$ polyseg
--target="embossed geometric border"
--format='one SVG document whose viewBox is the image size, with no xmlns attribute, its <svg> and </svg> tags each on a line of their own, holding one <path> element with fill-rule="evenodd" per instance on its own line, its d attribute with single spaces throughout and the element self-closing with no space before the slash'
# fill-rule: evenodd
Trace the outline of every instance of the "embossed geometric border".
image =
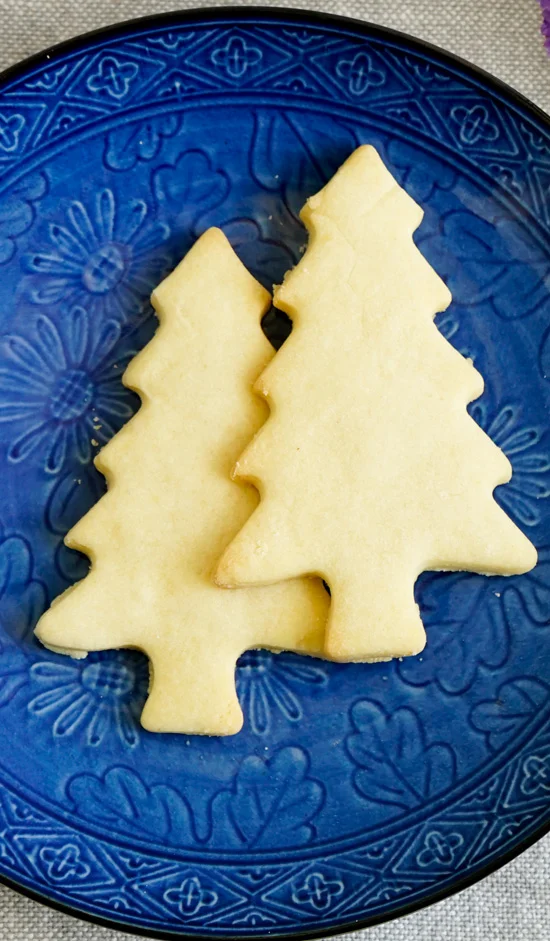
<svg viewBox="0 0 550 941">
<path fill-rule="evenodd" d="M 57 56 L 75 52 L 99 40 L 105 41 L 135 31 L 200 22 L 232 21 L 238 23 L 284 20 L 288 23 L 347 29 L 365 37 L 406 44 L 413 52 L 428 53 L 444 65 L 471 74 L 473 78 L 550 129 L 550 121 L 547 115 L 518 93 L 482 70 L 430 44 L 417 40 L 402 33 L 349 18 L 282 8 L 224 7 L 146 17 L 92 32 L 55 46 L 5 71 L 0 77 L 0 86 L 25 75 L 29 70 L 50 65 Z M 391 911 L 356 920 L 310 928 L 302 931 L 270 931 L 270 936 L 301 939 L 325 937 L 351 930 L 357 930 L 410 913 L 429 904 L 439 901 L 476 882 L 516 857 L 550 830 L 550 819 L 533 825 L 532 831 L 498 856 L 459 879 L 449 878 L 450 884 L 435 890 L 421 898 L 394 907 Z M 60 911 L 110 928 L 165 939 L 183 938 L 210 939 L 214 936 L 225 941 L 258 939 L 259 931 L 249 934 L 214 933 L 204 936 L 146 929 L 128 921 L 118 921 L 96 915 L 46 896 L 7 876 L 0 875 L 0 881 L 32 899 L 47 904 Z M 328 867 L 339 864 L 335 860 L 326 860 Z"/>
</svg>

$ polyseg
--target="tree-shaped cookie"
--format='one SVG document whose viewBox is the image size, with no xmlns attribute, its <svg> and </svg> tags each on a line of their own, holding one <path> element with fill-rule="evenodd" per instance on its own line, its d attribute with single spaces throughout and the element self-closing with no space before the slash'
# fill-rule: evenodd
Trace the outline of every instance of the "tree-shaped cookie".
<svg viewBox="0 0 550 941">
<path fill-rule="evenodd" d="M 265 419 L 266 408 L 252 393 L 252 384 L 274 353 L 259 325 L 271 297 L 244 268 L 219 229 L 206 231 L 174 272 L 155 291 L 152 299 L 162 324 L 155 337 L 128 367 L 123 381 L 143 399 L 140 411 L 99 454 L 95 464 L 108 480 L 108 492 L 69 533 L 66 544 L 87 553 L 92 563 L 89 575 L 58 598 L 38 623 L 37 634 L 42 643 L 66 653 L 123 647 L 141 648 L 151 659 L 152 686 L 141 720 L 148 730 L 230 735 L 241 728 L 242 715 L 235 691 L 235 662 L 244 649 L 263 646 L 317 654 L 322 650 L 329 599 L 319 579 L 302 579 L 268 587 L 226 593 L 214 584 L 213 573 L 221 552 L 250 515 L 258 501 L 255 489 L 232 481 L 229 475 L 236 457 Z"/>
<path fill-rule="evenodd" d="M 426 569 L 508 574 L 525 572 L 536 564 L 536 550 L 492 498 L 494 487 L 511 479 L 511 463 L 467 414 L 466 404 L 482 394 L 483 381 L 477 370 L 446 341 L 433 323 L 435 314 L 445 309 L 452 298 L 447 288 L 414 245 L 412 235 L 422 220 L 422 210 L 398 185 L 372 146 L 357 149 L 322 191 L 309 200 L 301 214 L 311 236 L 306 255 L 275 292 L 275 303 L 293 319 L 293 333 L 256 383 L 256 390 L 270 401 L 271 417 L 236 465 L 235 475 L 259 486 L 262 502 L 223 556 L 215 577 L 223 587 L 266 584 L 308 573 L 322 575 L 331 587 L 332 599 L 325 650 L 334 659 L 381 659 L 417 653 L 425 644 L 425 635 L 412 590 L 417 576 Z"/>
</svg>

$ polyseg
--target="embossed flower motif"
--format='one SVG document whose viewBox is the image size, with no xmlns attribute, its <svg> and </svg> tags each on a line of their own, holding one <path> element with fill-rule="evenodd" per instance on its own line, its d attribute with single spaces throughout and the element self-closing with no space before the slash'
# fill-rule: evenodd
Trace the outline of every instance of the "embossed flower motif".
<svg viewBox="0 0 550 941">
<path fill-rule="evenodd" d="M 308 875 L 302 884 L 294 889 L 292 896 L 294 903 L 298 905 L 311 905 L 314 910 L 318 911 L 322 911 L 326 910 L 332 906 L 334 900 L 340 897 L 344 891 L 344 883 L 339 879 L 327 879 L 322 872 L 313 872 Z"/>
<path fill-rule="evenodd" d="M 201 908 L 210 908 L 216 905 L 218 898 L 218 893 L 203 886 L 198 876 L 187 876 L 177 887 L 166 890 L 163 895 L 164 900 L 170 905 L 175 905 L 183 917 L 190 917 L 196 915 Z"/>
<path fill-rule="evenodd" d="M 82 858 L 80 848 L 74 844 L 67 844 L 61 847 L 49 846 L 42 847 L 39 853 L 39 858 L 43 864 L 49 879 L 57 883 L 75 880 L 83 880 L 91 873 L 91 868 Z"/>
<path fill-rule="evenodd" d="M 366 52 L 360 51 L 351 59 L 345 58 L 340 59 L 336 66 L 336 73 L 338 77 L 346 81 L 348 90 L 353 96 L 359 97 L 366 93 L 368 89 L 382 86 L 386 80 L 386 74 L 374 66 L 371 58 Z"/>
<path fill-rule="evenodd" d="M 484 402 L 479 402 L 472 407 L 471 414 L 474 419 L 508 457 L 513 467 L 513 475 L 511 481 L 498 491 L 499 502 L 509 510 L 513 518 L 526 526 L 534 526 L 540 523 L 542 508 L 540 501 L 550 496 L 549 480 L 547 475 L 550 470 L 550 460 L 547 454 L 538 449 L 542 436 L 540 431 L 533 427 L 523 427 L 518 420 L 517 410 L 511 405 L 503 406 L 493 418 Z"/>
<path fill-rule="evenodd" d="M 427 833 L 424 840 L 424 846 L 417 856 L 417 864 L 421 867 L 426 867 L 434 865 L 441 865 L 448 866 L 453 863 L 457 850 L 464 844 L 464 837 L 459 833 L 453 832 L 449 833 L 445 833 L 435 830 Z"/>
<path fill-rule="evenodd" d="M 25 118 L 19 114 L 11 114 L 6 117 L 5 115 L 0 113 L 0 152 L 11 153 L 15 152 L 18 148 L 20 136 L 25 126 Z"/>
<path fill-rule="evenodd" d="M 100 60 L 97 71 L 89 76 L 86 83 L 87 88 L 93 93 L 99 94 L 103 93 L 116 100 L 126 97 L 139 73 L 139 69 L 136 63 L 127 61 L 121 61 L 112 56 L 107 56 Z"/>
<path fill-rule="evenodd" d="M 470 108 L 457 104 L 450 112 L 451 119 L 459 125 L 459 139 L 466 145 L 473 145 L 480 142 L 494 142 L 499 136 L 499 128 L 491 121 L 487 109 L 481 105 L 476 105 Z"/>
<path fill-rule="evenodd" d="M 113 190 L 107 188 L 98 193 L 89 206 L 75 200 L 69 206 L 64 225 L 53 223 L 49 226 L 50 250 L 26 258 L 28 270 L 40 278 L 35 278 L 31 290 L 31 299 L 38 304 L 57 304 L 63 300 L 71 304 L 81 304 L 96 316 L 116 317 L 127 316 L 140 309 L 166 270 L 169 260 L 162 246 L 168 235 L 168 228 L 161 223 L 149 221 L 149 208 L 143 200 L 124 200 L 118 203 Z"/>
<path fill-rule="evenodd" d="M 243 78 L 248 70 L 256 66 L 261 62 L 263 54 L 260 48 L 247 44 L 243 38 L 237 35 L 229 38 L 225 46 L 217 48 L 211 53 L 211 60 L 214 66 L 234 80 Z"/>
<path fill-rule="evenodd" d="M 531 756 L 524 761 L 523 766 L 523 778 L 520 786 L 522 791 L 526 796 L 530 797 L 538 792 L 550 792 L 550 756 L 548 753 L 542 756 Z"/>
<path fill-rule="evenodd" d="M 237 691 L 244 710 L 248 716 L 252 730 L 256 733 L 261 734 L 269 730 L 273 713 L 279 711 L 287 720 L 296 721 L 302 717 L 302 708 L 295 690 L 300 688 L 318 686 L 327 682 L 327 676 L 323 669 L 318 666 L 312 666 L 302 658 L 289 653 L 276 654 L 266 650 L 250 650 L 245 652 L 239 661 L 236 676 Z"/>
<path fill-rule="evenodd" d="M 283 29 L 281 31 L 283 35 L 287 37 L 290 42 L 302 47 L 317 45 L 315 46 L 321 45 L 326 41 L 324 36 L 320 33 L 313 32 L 309 29 L 291 28 Z"/>
<path fill-rule="evenodd" d="M 149 677 L 147 662 L 141 655 L 131 651 L 109 651 L 91 654 L 81 661 L 58 662 L 46 661 L 33 664 L 30 670 L 30 681 L 43 688 L 28 703 L 29 712 L 36 716 L 53 719 L 52 731 L 55 737 L 67 737 L 83 731 L 88 745 L 97 746 L 110 734 L 116 733 L 123 744 L 132 747 L 139 742 L 139 718 L 148 689 Z"/>
<path fill-rule="evenodd" d="M 122 354 L 116 352 L 120 335 L 120 325 L 111 319 L 104 322 L 94 331 L 91 319 L 83 308 L 76 307 L 61 315 L 57 324 L 43 313 L 36 321 L 31 342 L 24 336 L 12 334 L 3 339 L 3 366 L 0 370 L 0 422 L 15 426 L 9 440 L 8 461 L 21 462 L 38 448 L 45 454 L 45 470 L 54 475 L 60 471 L 69 453 L 84 465 L 90 461 L 92 440 L 102 444 L 111 437 L 122 423 L 132 415 L 132 394 L 120 384 L 121 371 L 132 354 L 129 350 Z"/>
<path fill-rule="evenodd" d="M 77 773 L 66 782 L 66 798 L 80 815 L 109 830 L 117 830 L 127 833 L 129 826 L 160 843 L 179 847 L 205 843 L 222 850 L 256 850 L 294 847 L 310 843 L 317 831 L 313 823 L 325 802 L 325 788 L 310 772 L 310 760 L 307 752 L 295 745 L 278 749 L 269 758 L 251 754 L 242 759 L 232 778 L 213 794 L 206 808 L 206 829 L 197 830 L 194 805 L 187 795 L 166 784 L 148 784 L 138 773 L 123 765 L 112 765 L 102 774 Z M 197 887 L 189 882 L 184 888 L 180 882 L 170 899 L 178 905 L 181 901 L 180 891 L 188 890 L 187 900 L 190 907 Z M 258 872 L 251 869 L 251 888 L 253 892 L 261 880 Z M 139 860 L 135 859 L 130 862 L 134 872 L 139 868 Z"/>
</svg>

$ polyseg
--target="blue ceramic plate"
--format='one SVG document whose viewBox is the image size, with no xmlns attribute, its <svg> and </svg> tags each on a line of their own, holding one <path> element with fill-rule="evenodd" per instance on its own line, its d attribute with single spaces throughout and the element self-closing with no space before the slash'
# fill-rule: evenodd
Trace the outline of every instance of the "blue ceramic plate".
<svg viewBox="0 0 550 941">
<path fill-rule="evenodd" d="M 548 431 L 550 356 L 550 128 L 541 114 L 485 75 L 411 39 L 357 23 L 298 13 L 242 10 L 148 19 L 66 44 L 2 76 L 0 101 L 0 463 L 0 872 L 12 885 L 71 911 L 143 932 L 239 938 L 319 934 L 392 917 L 453 891 L 509 859 L 547 829 L 550 814 L 550 450 Z M 498 499 L 541 551 L 536 571 L 513 579 L 427 574 L 417 585 L 429 638 L 423 655 L 387 665 L 330 665 L 287 654 L 249 653 L 240 662 L 236 679 L 246 715 L 244 732 L 230 739 L 156 736 L 141 730 L 138 719 L 147 687 L 147 661 L 135 652 L 110 652 L 77 662 L 46 652 L 33 638 L 32 627 L 50 600 L 86 571 L 85 560 L 63 548 L 63 535 L 102 493 L 104 483 L 91 464 L 93 451 L 120 428 L 138 404 L 119 382 L 124 366 L 155 330 L 148 293 L 208 225 L 221 225 L 252 272 L 269 285 L 300 257 L 305 238 L 296 212 L 359 143 L 372 142 L 426 213 L 417 242 L 453 290 L 454 303 L 439 321 L 440 331 L 484 373 L 488 388 L 471 413 L 514 463 L 514 482 L 498 490 Z M 282 339 L 286 325 L 270 318 L 271 337 Z"/>
</svg>

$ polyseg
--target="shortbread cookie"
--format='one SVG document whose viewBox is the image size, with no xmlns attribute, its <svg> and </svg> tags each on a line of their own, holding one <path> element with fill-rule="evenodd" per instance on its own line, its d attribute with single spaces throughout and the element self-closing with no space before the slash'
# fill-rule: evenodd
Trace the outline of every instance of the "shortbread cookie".
<svg viewBox="0 0 550 941">
<path fill-rule="evenodd" d="M 305 574 L 323 575 L 331 588 L 332 600 L 325 651 L 336 660 L 382 659 L 418 653 L 425 645 L 425 635 L 413 593 L 414 582 L 423 570 L 467 570 L 508 575 L 527 571 L 536 564 L 536 550 L 493 499 L 493 488 L 511 479 L 511 463 L 467 414 L 466 405 L 483 392 L 483 377 L 444 338 L 432 321 L 452 300 L 448 289 L 415 246 L 412 237 L 422 218 L 422 210 L 395 181 L 373 147 L 364 146 L 355 151 L 325 188 L 308 201 L 301 215 L 311 236 L 307 253 L 275 293 L 275 303 L 293 319 L 294 331 L 255 385 L 273 408 L 270 419 L 236 464 L 235 476 L 258 485 L 263 501 L 221 559 L 216 578 L 221 586 L 263 585 Z"/>
<path fill-rule="evenodd" d="M 140 648 L 151 658 L 152 686 L 141 720 L 148 730 L 225 735 L 239 731 L 243 720 L 235 689 L 235 662 L 244 649 L 262 646 L 318 654 L 322 651 L 329 599 L 319 579 L 304 578 L 269 587 L 227 592 L 214 585 L 213 573 L 221 552 L 251 514 L 259 499 L 254 488 L 231 481 L 230 472 L 237 455 L 266 418 L 267 407 L 252 394 L 252 384 L 274 353 L 259 325 L 271 298 L 244 268 L 219 229 L 206 231 L 177 268 L 155 291 L 152 299 L 162 325 L 153 340 L 130 364 L 123 381 L 143 398 L 140 411 L 99 454 L 95 464 L 107 479 L 109 491 L 69 533 L 66 544 L 87 554 L 92 562 L 88 576 L 60 596 L 39 622 L 36 633 L 43 643 L 56 649 L 71 648 L 73 653 L 122 647 Z"/>
</svg>

